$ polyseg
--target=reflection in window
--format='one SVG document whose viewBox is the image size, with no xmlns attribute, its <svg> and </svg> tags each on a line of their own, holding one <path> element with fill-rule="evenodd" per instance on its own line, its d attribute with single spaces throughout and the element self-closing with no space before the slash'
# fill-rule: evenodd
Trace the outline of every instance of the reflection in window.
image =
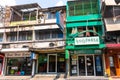
<svg viewBox="0 0 120 80">
<path fill-rule="evenodd" d="M 30 57 L 23 57 L 25 58 L 22 57 L 20 58 L 8 58 L 7 61 L 7 69 L 6 67 L 7 71 L 7 75 L 21 75 L 19 76 L 27 75 L 31 75 L 32 67 L 30 59 Z"/>
<path fill-rule="evenodd" d="M 17 41 L 17 32 L 11 32 L 6 34 L 7 36 L 7 41 L 12 41 L 10 42 L 15 41 Z"/>
<path fill-rule="evenodd" d="M 51 12 L 46 12 L 43 14 L 46 14 L 46 19 L 55 19 L 56 17 L 55 13 Z"/>
<path fill-rule="evenodd" d="M 32 31 L 22 31 L 20 32 L 19 33 L 19 41 L 32 40 Z"/>
<path fill-rule="evenodd" d="M 42 30 L 36 30 L 35 34 L 36 36 L 36 40 L 43 40 L 50 39 L 63 38 L 63 34 L 60 30 L 54 29 L 56 30 L 50 30 L 46 31 Z"/>
</svg>

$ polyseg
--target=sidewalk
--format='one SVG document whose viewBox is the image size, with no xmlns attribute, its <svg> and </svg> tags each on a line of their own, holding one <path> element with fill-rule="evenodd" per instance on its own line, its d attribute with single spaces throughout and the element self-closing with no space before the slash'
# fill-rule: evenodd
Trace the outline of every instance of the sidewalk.
<svg viewBox="0 0 120 80">
<path fill-rule="evenodd" d="M 31 76 L 0 76 L 0 80 L 120 80 L 120 77 L 111 77 L 97 76 L 71 76 L 67 78 L 59 77 L 50 77 L 48 76 L 35 78 L 31 78 Z"/>
<path fill-rule="evenodd" d="M 31 78 L 31 76 L 0 76 L 0 80 L 30 80 Z"/>
<path fill-rule="evenodd" d="M 109 80 L 109 78 L 108 77 L 100 76 L 78 76 L 74 77 L 70 77 L 66 79 L 68 80 Z"/>
<path fill-rule="evenodd" d="M 109 80 L 120 80 L 120 77 L 109 77 Z"/>
</svg>

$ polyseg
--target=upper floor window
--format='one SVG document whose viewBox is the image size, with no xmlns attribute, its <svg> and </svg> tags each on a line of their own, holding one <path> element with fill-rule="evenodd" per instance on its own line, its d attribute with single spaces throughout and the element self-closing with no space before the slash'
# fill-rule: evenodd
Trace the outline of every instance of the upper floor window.
<svg viewBox="0 0 120 80">
<path fill-rule="evenodd" d="M 68 10 L 69 14 L 68 12 L 69 16 L 73 16 L 84 15 L 94 14 L 98 14 L 99 13 L 99 9 L 98 0 L 82 0 L 78 1 L 72 1 L 68 2 Z"/>
<path fill-rule="evenodd" d="M 32 40 L 32 31 L 23 31 L 19 32 L 19 41 L 20 41 Z"/>
<path fill-rule="evenodd" d="M 104 13 L 104 17 L 107 18 L 120 16 L 120 6 L 107 6 Z M 108 15 L 108 13 L 109 13 L 109 14 Z"/>
<path fill-rule="evenodd" d="M 7 36 L 7 41 L 12 41 L 10 42 L 15 41 L 17 41 L 17 32 L 11 32 L 6 34 Z"/>
<path fill-rule="evenodd" d="M 0 33 L 0 42 L 4 41 L 3 40 L 3 35 L 4 34 Z"/>
<path fill-rule="evenodd" d="M 78 27 L 72 28 L 68 30 L 68 34 L 70 31 L 70 34 L 74 34 L 79 33 L 78 37 L 79 35 L 79 37 L 92 36 L 97 36 L 97 33 L 102 34 L 102 30 L 101 27 L 92 26 L 84 27 L 86 26 L 82 27 Z"/>
<path fill-rule="evenodd" d="M 56 17 L 55 13 L 51 12 L 45 12 L 46 16 L 46 19 L 55 19 Z"/>
<path fill-rule="evenodd" d="M 54 29 L 56 30 L 46 30 L 48 31 L 44 30 L 36 30 L 35 35 L 36 33 L 36 40 L 41 40 L 50 39 L 63 38 L 63 32 L 62 34 L 61 30 Z"/>
<path fill-rule="evenodd" d="M 63 38 L 63 33 L 61 31 L 55 30 L 53 31 L 52 32 L 52 38 Z"/>
</svg>

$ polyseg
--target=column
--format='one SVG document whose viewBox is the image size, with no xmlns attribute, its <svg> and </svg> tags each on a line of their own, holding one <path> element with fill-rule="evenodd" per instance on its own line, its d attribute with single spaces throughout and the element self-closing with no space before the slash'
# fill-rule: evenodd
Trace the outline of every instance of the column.
<svg viewBox="0 0 120 80">
<path fill-rule="evenodd" d="M 35 60 L 33 60 L 32 67 L 32 78 L 35 74 Z"/>
<path fill-rule="evenodd" d="M 105 55 L 105 58 L 106 68 L 105 73 L 106 71 L 106 76 L 110 76 L 110 67 L 109 56 L 107 52 Z"/>
<path fill-rule="evenodd" d="M 120 64 L 118 55 L 115 54 L 114 56 L 115 62 L 116 76 L 120 76 Z"/>
<path fill-rule="evenodd" d="M 66 72 L 68 78 L 70 76 L 70 72 L 69 61 L 69 51 L 67 49 L 65 52 L 66 64 Z"/>
<path fill-rule="evenodd" d="M 5 71 L 4 73 L 5 70 L 5 66 L 6 68 L 5 64 L 6 66 L 5 56 L 3 59 L 2 71 L 1 75 L 5 75 Z"/>
</svg>

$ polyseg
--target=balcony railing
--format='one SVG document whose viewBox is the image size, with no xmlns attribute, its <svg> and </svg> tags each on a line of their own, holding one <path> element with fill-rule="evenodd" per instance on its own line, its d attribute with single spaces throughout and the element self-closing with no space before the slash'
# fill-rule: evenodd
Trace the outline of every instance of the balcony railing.
<svg viewBox="0 0 120 80">
<path fill-rule="evenodd" d="M 41 24 L 54 23 L 56 23 L 56 19 L 44 19 L 46 20 L 42 19 L 40 20 L 36 21 L 38 20 L 34 20 L 28 21 L 30 20 L 26 21 L 16 21 L 10 22 L 10 25 L 8 26 L 13 26 L 26 25 L 38 24 L 42 23 Z"/>
<path fill-rule="evenodd" d="M 10 26 L 15 26 L 22 25 L 26 25 L 37 24 L 39 22 L 35 20 L 31 20 L 33 21 L 15 21 L 10 23 Z"/>
</svg>

